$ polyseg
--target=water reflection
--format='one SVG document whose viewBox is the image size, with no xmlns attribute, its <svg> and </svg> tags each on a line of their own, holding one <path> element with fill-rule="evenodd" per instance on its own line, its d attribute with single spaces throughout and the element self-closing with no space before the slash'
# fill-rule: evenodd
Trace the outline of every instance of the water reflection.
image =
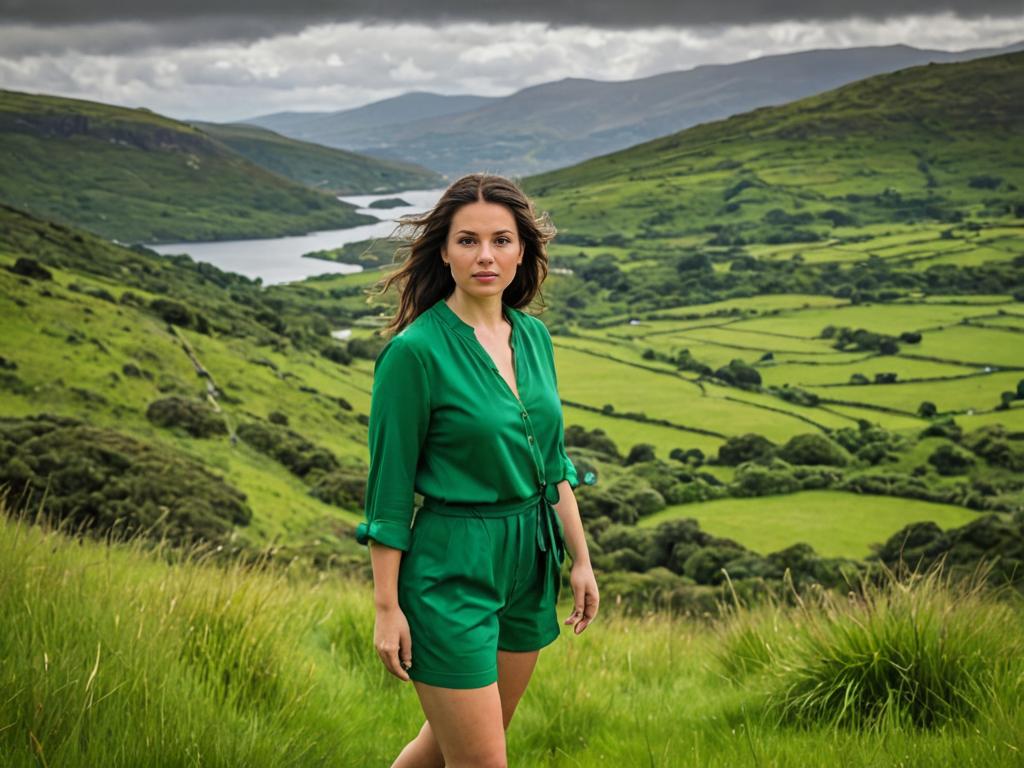
<svg viewBox="0 0 1024 768">
<path fill-rule="evenodd" d="M 237 273 L 252 278 L 262 278 L 264 285 L 290 282 L 325 273 L 348 273 L 361 271 L 360 265 L 341 264 L 315 259 L 302 258 L 303 254 L 314 251 L 338 248 L 346 243 L 389 235 L 394 228 L 396 219 L 404 214 L 424 212 L 435 204 L 444 189 L 429 189 L 379 195 L 362 195 L 346 196 L 340 199 L 359 206 L 359 212 L 379 218 L 378 223 L 343 229 L 314 232 L 304 235 L 273 238 L 207 242 L 174 243 L 149 246 L 163 255 L 187 253 L 196 261 L 208 262 L 223 270 Z M 387 209 L 366 208 L 374 200 L 398 197 L 410 205 Z"/>
</svg>

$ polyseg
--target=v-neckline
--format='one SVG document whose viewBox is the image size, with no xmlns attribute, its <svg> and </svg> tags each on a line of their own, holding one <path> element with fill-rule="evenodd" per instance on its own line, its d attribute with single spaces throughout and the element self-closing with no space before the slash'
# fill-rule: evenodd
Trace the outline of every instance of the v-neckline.
<svg viewBox="0 0 1024 768">
<path fill-rule="evenodd" d="M 502 315 L 511 324 L 511 329 L 508 342 L 510 347 L 515 391 L 501 373 L 494 359 L 477 337 L 474 328 L 459 317 L 443 297 L 437 303 L 449 321 L 449 325 L 459 332 L 479 354 L 482 354 L 488 365 L 501 381 L 505 387 L 522 408 L 521 394 L 522 390 L 516 356 L 516 338 L 518 330 L 518 326 L 511 309 L 502 302 Z"/>
</svg>

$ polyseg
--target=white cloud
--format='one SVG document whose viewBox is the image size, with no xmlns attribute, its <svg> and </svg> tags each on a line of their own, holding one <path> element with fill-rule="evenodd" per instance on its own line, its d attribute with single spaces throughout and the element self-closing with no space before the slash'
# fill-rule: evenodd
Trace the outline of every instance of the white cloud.
<svg viewBox="0 0 1024 768">
<path fill-rule="evenodd" d="M 950 13 L 876 21 L 862 18 L 823 23 L 794 21 L 736 26 L 666 27 L 620 30 L 577 26 L 554 28 L 539 22 L 423 24 L 320 24 L 295 32 L 243 41 L 200 43 L 178 47 L 145 43 L 161 38 L 141 22 L 122 22 L 83 27 L 37 29 L 13 24 L 0 28 L 0 87 L 58 94 L 132 106 L 145 106 L 174 117 L 231 120 L 279 110 L 330 110 L 347 108 L 414 90 L 501 96 L 530 85 L 571 77 L 624 80 L 711 63 L 727 63 L 765 55 L 817 48 L 902 44 L 949 50 L 1006 45 L 1023 37 L 1024 19 L 960 19 Z M 134 45 L 118 53 L 129 37 Z M 187 39 L 187 27 L 181 26 L 180 36 Z"/>
</svg>

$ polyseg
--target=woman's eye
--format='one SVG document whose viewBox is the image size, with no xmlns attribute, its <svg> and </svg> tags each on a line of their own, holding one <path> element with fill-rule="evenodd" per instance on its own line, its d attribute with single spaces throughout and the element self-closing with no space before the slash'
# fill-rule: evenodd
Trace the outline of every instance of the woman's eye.
<svg viewBox="0 0 1024 768">
<path fill-rule="evenodd" d="M 472 238 L 466 237 L 464 237 L 459 239 L 459 244 L 464 244 L 468 242 L 472 242 Z"/>
<path fill-rule="evenodd" d="M 500 243 L 504 244 L 508 244 L 512 241 L 508 238 L 504 237 L 498 239 Z"/>
</svg>

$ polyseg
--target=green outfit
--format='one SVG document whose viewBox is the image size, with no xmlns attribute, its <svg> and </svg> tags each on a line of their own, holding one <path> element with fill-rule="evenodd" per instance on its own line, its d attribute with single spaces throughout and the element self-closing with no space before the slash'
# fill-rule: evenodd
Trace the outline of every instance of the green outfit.
<svg viewBox="0 0 1024 768">
<path fill-rule="evenodd" d="M 563 423 L 550 336 L 541 320 L 504 304 L 503 312 L 512 325 L 511 338 L 518 400 L 469 326 L 441 299 L 388 341 L 375 362 L 369 429 L 370 466 L 365 497 L 365 521 L 358 525 L 355 538 L 365 545 L 369 539 L 404 551 L 398 577 L 398 601 L 411 627 L 413 660 L 409 676 L 425 683 L 455 688 L 480 688 L 497 680 L 496 650 L 533 651 L 557 639 L 560 629 L 555 611 L 565 550 L 562 525 L 552 504 L 558 502 L 557 482 L 568 480 L 572 488 L 578 487 L 577 471 L 565 452 Z M 423 495 L 423 504 L 414 511 L 414 492 Z"/>
</svg>

